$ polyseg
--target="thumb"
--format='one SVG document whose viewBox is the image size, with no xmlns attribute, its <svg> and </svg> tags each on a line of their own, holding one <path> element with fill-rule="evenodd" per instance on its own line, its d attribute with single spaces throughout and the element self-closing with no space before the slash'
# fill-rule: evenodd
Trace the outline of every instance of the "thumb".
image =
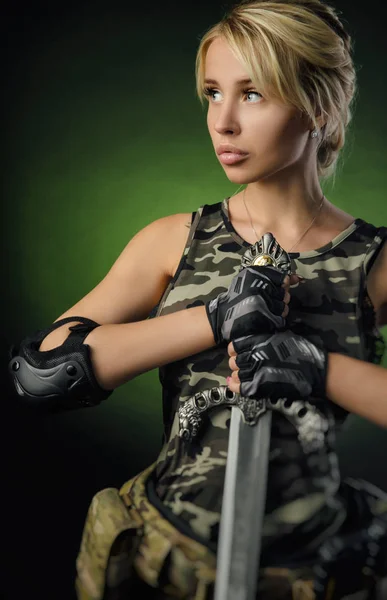
<svg viewBox="0 0 387 600">
<path fill-rule="evenodd" d="M 304 280 L 304 278 L 303 277 L 296 274 L 297 273 L 292 273 L 291 272 L 289 285 L 291 286 L 299 283 L 299 282 Z"/>
</svg>

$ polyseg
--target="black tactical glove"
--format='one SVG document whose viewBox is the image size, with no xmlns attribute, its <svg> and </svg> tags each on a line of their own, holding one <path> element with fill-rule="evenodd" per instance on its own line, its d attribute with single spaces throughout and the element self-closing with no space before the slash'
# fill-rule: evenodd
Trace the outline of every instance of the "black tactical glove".
<svg viewBox="0 0 387 600">
<path fill-rule="evenodd" d="M 312 396 L 318 398 L 326 398 L 326 383 L 328 359 L 328 354 L 326 350 L 319 348 L 305 338 L 295 334 L 288 330 L 276 333 L 268 338 L 264 335 L 253 335 L 233 340 L 234 349 L 237 354 L 236 363 L 239 369 L 238 374 L 240 381 L 240 392 L 243 397 L 260 398 L 268 397 L 272 399 L 287 398 L 291 400 L 295 400 Z"/>
<path fill-rule="evenodd" d="M 232 280 L 228 290 L 221 293 L 215 298 L 206 304 L 207 315 L 212 328 L 216 344 L 250 334 L 254 332 L 261 333 L 269 333 L 285 326 L 285 318 L 281 316 L 284 311 L 285 305 L 283 301 L 286 290 L 282 287 L 286 274 L 270 266 L 250 266 L 242 269 Z"/>
</svg>

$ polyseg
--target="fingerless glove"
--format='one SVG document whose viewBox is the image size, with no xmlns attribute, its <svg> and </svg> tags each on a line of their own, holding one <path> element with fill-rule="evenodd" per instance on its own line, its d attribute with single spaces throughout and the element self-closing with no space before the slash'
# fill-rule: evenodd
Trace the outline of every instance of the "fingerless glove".
<svg viewBox="0 0 387 600">
<path fill-rule="evenodd" d="M 326 350 L 318 347 L 308 340 L 288 330 L 276 333 L 269 337 L 262 335 L 252 335 L 232 341 L 234 348 L 237 353 L 236 362 L 239 369 L 238 374 L 240 381 L 240 392 L 242 396 L 256 398 L 270 397 L 272 399 L 287 398 L 293 400 L 304 398 L 311 396 L 318 398 L 326 398 L 326 384 L 328 360 L 328 354 Z"/>
<path fill-rule="evenodd" d="M 216 344 L 254 333 L 270 333 L 285 326 L 285 319 L 281 316 L 284 311 L 285 305 L 283 301 L 286 292 L 282 286 L 286 274 L 270 266 L 251 266 L 242 269 L 232 280 L 228 290 L 221 293 L 215 298 L 206 304 L 207 315 L 212 328 Z"/>
</svg>

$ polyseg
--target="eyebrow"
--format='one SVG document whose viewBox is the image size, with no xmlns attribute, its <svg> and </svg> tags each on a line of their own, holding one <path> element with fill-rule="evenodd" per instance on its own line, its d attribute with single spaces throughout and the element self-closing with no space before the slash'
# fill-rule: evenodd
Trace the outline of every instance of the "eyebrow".
<svg viewBox="0 0 387 600">
<path fill-rule="evenodd" d="M 251 79 L 249 78 L 246 78 L 239 80 L 235 83 L 238 84 L 246 84 L 253 83 Z M 219 85 L 219 84 L 216 80 L 212 79 L 205 79 L 204 82 L 206 84 L 212 84 Z"/>
</svg>

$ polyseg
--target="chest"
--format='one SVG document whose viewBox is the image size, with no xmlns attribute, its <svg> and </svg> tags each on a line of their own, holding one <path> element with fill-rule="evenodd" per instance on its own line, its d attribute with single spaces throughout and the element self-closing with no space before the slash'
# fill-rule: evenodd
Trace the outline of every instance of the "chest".
<svg viewBox="0 0 387 600">
<path fill-rule="evenodd" d="M 364 296 L 361 272 L 361 262 L 339 254 L 328 254 L 318 258 L 300 259 L 293 261 L 292 267 L 295 272 L 303 277 L 303 281 L 290 288 L 291 298 L 289 309 L 288 326 L 296 333 L 306 337 L 318 345 L 322 343 L 329 351 L 346 354 L 358 358 L 364 358 L 364 324 L 363 304 Z"/>
<path fill-rule="evenodd" d="M 288 324 L 295 332 L 310 338 L 316 343 L 322 343 L 331 351 L 346 353 L 360 358 L 362 353 L 355 349 L 361 342 L 359 331 L 362 313 L 361 300 L 362 293 L 361 268 L 362 257 L 350 256 L 339 249 L 335 249 L 320 256 L 292 259 L 292 271 L 303 277 L 303 281 L 290 288 L 291 297 Z M 217 235 L 218 239 L 210 244 L 196 239 L 178 277 L 164 299 L 161 314 L 165 314 L 205 303 L 229 288 L 232 279 L 239 270 L 242 256 L 246 249 L 223 235 Z"/>
</svg>

